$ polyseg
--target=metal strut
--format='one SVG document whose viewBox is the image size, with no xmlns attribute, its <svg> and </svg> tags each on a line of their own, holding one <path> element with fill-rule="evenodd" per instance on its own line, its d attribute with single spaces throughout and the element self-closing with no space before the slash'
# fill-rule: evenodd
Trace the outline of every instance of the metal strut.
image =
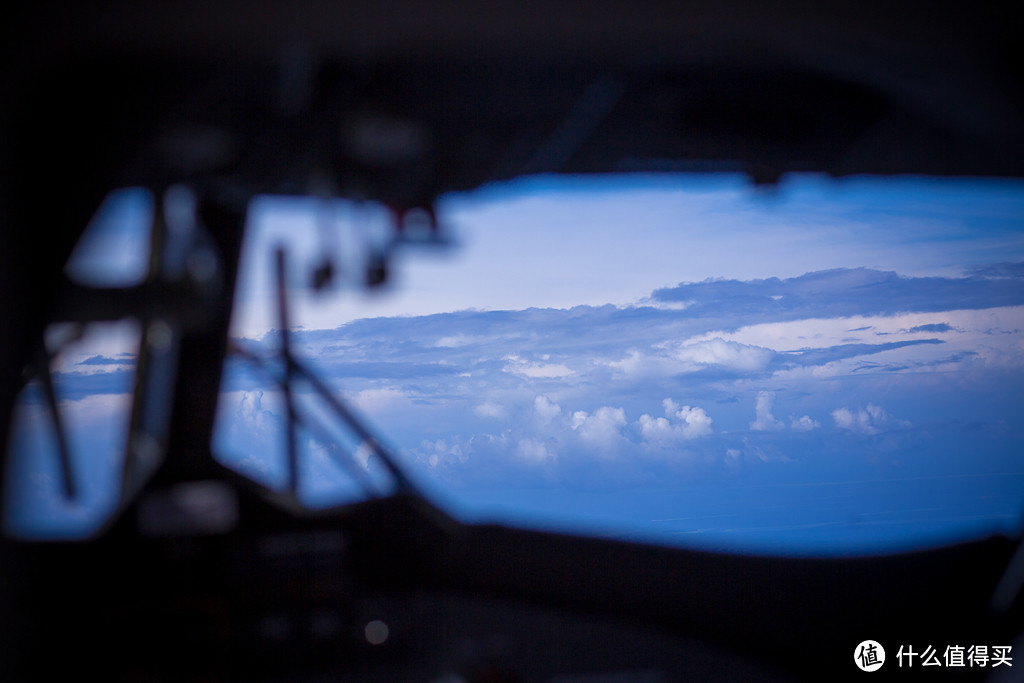
<svg viewBox="0 0 1024 683">
<path fill-rule="evenodd" d="M 70 447 L 59 409 L 50 366 L 51 357 L 44 347 L 40 352 L 38 372 L 49 411 L 51 415 L 58 447 L 58 457 L 62 474 L 63 492 L 66 499 L 73 501 L 76 497 L 76 489 L 72 467 L 72 461 Z"/>
<path fill-rule="evenodd" d="M 296 428 L 297 416 L 291 389 L 292 379 L 295 372 L 294 356 L 291 352 L 286 286 L 285 279 L 286 274 L 285 249 L 279 246 L 275 252 L 276 277 L 279 331 L 281 339 L 281 353 L 285 362 L 284 376 L 282 386 L 287 413 L 286 428 L 286 438 L 289 490 L 293 496 L 297 494 L 298 486 L 298 461 Z"/>
<path fill-rule="evenodd" d="M 241 357 L 251 363 L 266 370 L 273 381 L 278 384 L 284 396 L 286 412 L 286 442 L 290 493 L 296 496 L 298 488 L 298 460 L 297 427 L 300 423 L 315 432 L 318 439 L 331 444 L 334 440 L 311 419 L 303 420 L 297 409 L 293 390 L 297 378 L 306 381 L 336 417 L 340 419 L 380 461 L 394 480 L 396 490 L 407 493 L 417 493 L 417 489 L 397 463 L 393 454 L 384 447 L 378 439 L 312 370 L 296 357 L 291 344 L 286 279 L 286 250 L 279 246 L 275 251 L 275 261 L 278 323 L 281 340 L 279 353 L 284 362 L 283 375 L 277 376 L 266 369 L 270 361 L 232 341 L 228 347 L 230 353 Z M 373 495 L 376 489 L 367 476 L 348 459 L 338 457 L 334 450 L 328 449 L 329 454 L 342 464 L 368 494 Z"/>
</svg>

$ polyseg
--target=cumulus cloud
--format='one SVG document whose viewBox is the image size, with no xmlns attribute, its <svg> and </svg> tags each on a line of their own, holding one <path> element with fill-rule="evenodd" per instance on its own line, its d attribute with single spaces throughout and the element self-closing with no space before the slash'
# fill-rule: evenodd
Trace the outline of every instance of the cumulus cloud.
<svg viewBox="0 0 1024 683">
<path fill-rule="evenodd" d="M 625 413 L 622 408 L 605 406 L 597 409 L 593 415 L 581 410 L 573 413 L 571 420 L 571 427 L 584 439 L 591 442 L 608 445 L 621 436 L 621 428 L 627 424 Z"/>
<path fill-rule="evenodd" d="M 653 418 L 647 414 L 642 414 L 638 421 L 643 437 L 648 440 L 665 440 L 673 438 L 678 435 L 666 418 L 661 417 Z"/>
<path fill-rule="evenodd" d="M 352 460 L 363 470 L 368 472 L 370 469 L 371 460 L 370 459 L 374 454 L 373 449 L 364 441 L 359 444 L 352 455 Z"/>
<path fill-rule="evenodd" d="M 712 433 L 711 425 L 712 421 L 703 408 L 686 405 L 680 406 L 670 398 L 666 398 L 662 402 L 666 417 L 659 417 L 655 418 L 647 414 L 642 415 L 638 421 L 642 436 L 649 441 L 663 441 L 679 439 L 691 439 L 707 435 Z"/>
<path fill-rule="evenodd" d="M 247 431 L 261 441 L 269 443 L 270 438 L 280 432 L 281 418 L 269 410 L 264 409 L 262 404 L 264 391 L 247 392 L 243 392 L 236 409 L 236 414 L 240 428 Z"/>
<path fill-rule="evenodd" d="M 469 458 L 461 443 L 443 439 L 425 440 L 421 443 L 421 450 L 419 460 L 424 461 L 432 468 L 437 468 L 443 466 L 448 466 L 458 463 L 465 463 Z"/>
<path fill-rule="evenodd" d="M 221 406 L 215 426 L 212 446 L 218 460 L 267 485 L 274 486 L 283 484 L 286 477 L 284 462 L 284 433 L 283 404 L 278 393 L 258 391 L 234 392 L 221 395 Z M 233 404 L 234 410 L 222 410 Z M 268 409 L 268 403 L 274 410 Z"/>
<path fill-rule="evenodd" d="M 837 427 L 851 431 L 866 434 L 874 434 L 879 432 L 882 427 L 894 426 L 909 427 L 909 422 L 894 419 L 882 408 L 869 403 L 865 408 L 861 408 L 855 411 L 842 407 L 835 410 L 831 413 Z"/>
<path fill-rule="evenodd" d="M 750 429 L 757 431 L 772 431 L 784 429 L 784 424 L 772 415 L 772 409 L 775 396 L 774 392 L 766 391 L 760 391 L 758 395 L 755 410 L 755 421 L 750 423 Z"/>
<path fill-rule="evenodd" d="M 799 418 L 792 418 L 791 423 L 791 428 L 795 431 L 810 431 L 819 427 L 820 427 L 820 423 L 806 415 Z"/>
<path fill-rule="evenodd" d="M 733 341 L 726 341 L 719 337 L 713 339 L 687 344 L 677 349 L 674 355 L 680 360 L 698 366 L 708 366 L 715 365 L 742 371 L 750 371 L 761 370 L 770 362 L 774 355 L 773 351 L 766 348 L 748 345 Z"/>
<path fill-rule="evenodd" d="M 748 345 L 716 337 L 712 339 L 683 342 L 662 342 L 654 345 L 649 351 L 629 350 L 624 358 L 607 363 L 618 375 L 633 379 L 649 379 L 687 373 L 703 372 L 728 374 L 759 373 L 764 371 L 777 355 L 772 349 Z"/>
<path fill-rule="evenodd" d="M 708 416 L 703 408 L 684 405 L 679 410 L 675 411 L 675 415 L 682 421 L 682 432 L 685 438 L 694 438 L 710 434 L 712 431 L 711 425 L 712 419 Z"/>
<path fill-rule="evenodd" d="M 676 359 L 670 357 L 663 352 L 657 353 L 646 353 L 632 348 L 624 358 L 606 363 L 616 374 L 620 378 L 627 378 L 637 380 L 666 377 L 682 372 L 687 369 Z"/>
<path fill-rule="evenodd" d="M 557 404 L 553 402 L 546 396 L 542 395 L 535 396 L 533 405 L 534 413 L 538 420 L 543 425 L 547 425 L 553 420 L 561 415 L 561 407 Z"/>
<path fill-rule="evenodd" d="M 870 423 L 870 417 L 867 412 L 862 409 L 856 413 L 844 407 L 835 410 L 831 413 L 837 427 L 854 431 L 858 431 L 866 433 L 873 433 L 877 431 Z"/>
</svg>

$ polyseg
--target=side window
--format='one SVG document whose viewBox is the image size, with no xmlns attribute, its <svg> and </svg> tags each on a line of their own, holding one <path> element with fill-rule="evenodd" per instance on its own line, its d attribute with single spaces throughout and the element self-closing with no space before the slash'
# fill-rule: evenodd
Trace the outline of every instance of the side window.
<svg viewBox="0 0 1024 683">
<path fill-rule="evenodd" d="M 179 340 L 178 315 L 159 301 L 174 300 L 179 307 L 194 306 L 187 296 L 189 282 L 201 276 L 209 278 L 215 258 L 200 238 L 191 192 L 179 186 L 158 197 L 141 188 L 119 190 L 109 194 L 84 232 L 64 267 L 66 286 L 55 317 L 38 343 L 36 354 L 25 369 L 24 382 L 12 413 L 7 447 L 3 518 L 4 532 L 13 536 L 34 539 L 85 537 L 99 530 L 159 464 L 167 432 Z"/>
<path fill-rule="evenodd" d="M 141 335 L 138 324 L 129 320 L 85 324 L 53 324 L 47 329 L 46 360 L 37 361 L 33 377 L 21 390 L 12 416 L 4 513 L 6 531 L 20 537 L 80 537 L 96 529 L 117 506 L 129 430 L 133 390 Z"/>
</svg>

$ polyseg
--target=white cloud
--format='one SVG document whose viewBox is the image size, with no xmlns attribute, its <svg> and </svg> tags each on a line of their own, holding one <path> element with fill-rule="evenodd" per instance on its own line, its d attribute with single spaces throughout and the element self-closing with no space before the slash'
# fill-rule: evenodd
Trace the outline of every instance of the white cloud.
<svg viewBox="0 0 1024 683">
<path fill-rule="evenodd" d="M 696 369 L 708 366 L 720 366 L 739 371 L 756 371 L 764 369 L 775 355 L 771 349 L 757 346 L 752 346 L 716 337 L 709 340 L 685 344 L 674 351 L 675 357 Z"/>
<path fill-rule="evenodd" d="M 222 411 L 216 424 L 212 446 L 219 460 L 262 483 L 270 485 L 279 485 L 285 481 L 283 427 L 283 406 L 281 394 L 270 391 L 243 391 L 222 394 L 220 401 L 223 406 L 235 405 L 233 412 Z"/>
<path fill-rule="evenodd" d="M 504 366 L 503 371 L 535 379 L 545 379 L 566 377 L 575 373 L 563 364 L 541 363 L 528 361 L 515 354 L 511 354 L 503 358 L 509 362 Z"/>
<path fill-rule="evenodd" d="M 546 425 L 556 418 L 561 415 L 561 407 L 557 404 L 551 401 L 547 396 L 540 395 L 535 397 L 534 402 L 534 413 L 542 425 Z"/>
<path fill-rule="evenodd" d="M 819 427 L 821 424 L 806 415 L 799 418 L 792 418 L 791 427 L 794 431 L 809 431 Z"/>
<path fill-rule="evenodd" d="M 516 450 L 516 455 L 525 460 L 535 462 L 542 462 L 550 459 L 554 459 L 555 454 L 548 449 L 545 444 L 540 441 L 535 439 L 527 438 L 519 441 Z"/>
<path fill-rule="evenodd" d="M 883 351 L 872 359 L 901 367 L 897 371 L 904 373 L 960 369 L 974 363 L 1020 368 L 1024 355 L 1019 333 L 1020 322 L 1024 317 L 1024 306 L 1007 306 L 987 309 L 951 310 L 933 313 L 909 313 L 894 315 L 855 316 L 831 318 L 812 318 L 750 325 L 731 331 L 711 331 L 694 339 L 709 341 L 718 338 L 737 343 L 767 348 L 782 353 L 820 349 L 847 344 L 873 344 L 918 341 L 925 337 L 941 338 L 943 343 L 908 346 Z M 858 369 L 863 356 L 858 355 L 807 368 L 803 367 L 777 370 L 775 377 L 828 377 L 850 374 Z M 921 327 L 948 324 L 949 330 L 925 332 Z M 934 362 L 950 358 L 954 359 L 939 368 Z"/>
<path fill-rule="evenodd" d="M 354 395 L 351 399 L 358 409 L 371 414 L 384 412 L 399 407 L 408 407 L 410 402 L 407 394 L 400 390 L 386 387 L 384 388 L 373 388 L 363 390 Z"/>
<path fill-rule="evenodd" d="M 670 398 L 666 398 L 662 402 L 667 418 L 662 417 L 654 418 L 646 414 L 642 415 L 638 421 L 641 432 L 645 439 L 652 441 L 661 441 L 679 439 L 690 439 L 711 434 L 712 430 L 711 426 L 712 420 L 706 413 L 704 409 L 699 407 L 680 406 Z"/>
<path fill-rule="evenodd" d="M 67 372 L 70 377 L 86 377 L 92 375 L 104 375 L 119 371 L 134 371 L 135 367 L 135 358 L 124 358 L 120 359 L 112 359 L 111 362 L 101 362 L 97 359 L 89 364 L 77 364 L 62 371 Z"/>
<path fill-rule="evenodd" d="M 877 431 L 870 423 L 870 417 L 867 412 L 862 409 L 855 413 L 844 407 L 832 411 L 831 413 L 837 427 L 844 429 L 866 433 L 873 433 Z"/>
<path fill-rule="evenodd" d="M 432 346 L 442 348 L 458 348 L 473 344 L 481 344 L 494 341 L 494 337 L 461 333 L 452 335 L 439 338 Z"/>
<path fill-rule="evenodd" d="M 660 378 L 673 375 L 682 372 L 687 369 L 677 360 L 663 355 L 646 354 L 632 348 L 628 353 L 626 357 L 620 360 L 607 362 L 607 365 L 615 371 L 617 376 L 635 379 Z"/>
<path fill-rule="evenodd" d="M 684 421 L 683 430 L 684 438 L 693 438 L 707 435 L 712 433 L 711 424 L 712 420 L 702 408 L 696 407 L 683 406 L 678 415 Z"/>
<path fill-rule="evenodd" d="M 474 413 L 481 417 L 494 418 L 503 418 L 506 414 L 505 409 L 500 405 L 492 401 L 486 401 L 474 408 Z"/>
<path fill-rule="evenodd" d="M 352 454 L 352 458 L 357 464 L 361 468 L 365 471 L 369 471 L 370 467 L 370 458 L 374 453 L 373 449 L 363 440 L 358 446 Z"/>
<path fill-rule="evenodd" d="M 695 300 L 677 301 L 664 301 L 658 300 L 648 297 L 646 297 L 639 302 L 639 305 L 652 307 L 662 310 L 670 310 L 681 311 L 691 307 L 697 302 Z"/>
<path fill-rule="evenodd" d="M 683 434 L 685 438 L 694 438 L 712 433 L 711 425 L 712 421 L 703 408 L 685 405 L 680 408 L 671 398 L 665 398 L 662 403 L 668 417 L 674 416 L 683 421 Z"/>
<path fill-rule="evenodd" d="M 418 459 L 427 463 L 432 469 L 457 463 L 464 463 L 469 459 L 461 444 L 456 442 L 451 443 L 443 438 L 434 440 L 425 440 L 421 442 L 421 452 Z"/>
<path fill-rule="evenodd" d="M 757 431 L 772 431 L 784 429 L 784 424 L 773 416 L 771 412 L 775 396 L 774 392 L 764 391 L 759 391 L 755 409 L 756 420 L 750 423 L 750 429 Z"/>
<path fill-rule="evenodd" d="M 275 436 L 279 430 L 279 422 L 281 418 L 270 411 L 263 408 L 262 401 L 265 392 L 261 391 L 247 392 L 242 393 L 237 409 L 236 414 L 240 423 L 239 427 L 243 428 L 263 443 L 269 443 L 271 438 Z"/>
<path fill-rule="evenodd" d="M 831 414 L 837 427 L 851 431 L 867 434 L 873 434 L 878 432 L 880 427 L 895 425 L 903 427 L 910 426 L 909 422 L 894 419 L 882 408 L 869 403 L 865 408 L 860 408 L 855 412 L 845 407 L 834 410 Z"/>
<path fill-rule="evenodd" d="M 625 426 L 627 422 L 624 409 L 605 406 L 597 409 L 592 416 L 585 411 L 577 411 L 573 413 L 571 423 L 572 429 L 577 431 L 581 437 L 588 441 L 604 444 L 609 444 L 621 436 L 621 427 Z"/>
<path fill-rule="evenodd" d="M 648 440 L 665 440 L 674 438 L 677 434 L 667 419 L 662 417 L 654 418 L 647 414 L 642 414 L 638 422 L 640 426 L 642 435 Z"/>
<path fill-rule="evenodd" d="M 736 372 L 758 372 L 764 370 L 776 354 L 770 349 L 715 338 L 706 340 L 681 342 L 667 341 L 652 345 L 650 353 L 631 348 L 624 358 L 606 363 L 619 375 L 633 379 L 661 378 L 683 373 L 696 372 L 711 368 L 720 368 Z"/>
</svg>

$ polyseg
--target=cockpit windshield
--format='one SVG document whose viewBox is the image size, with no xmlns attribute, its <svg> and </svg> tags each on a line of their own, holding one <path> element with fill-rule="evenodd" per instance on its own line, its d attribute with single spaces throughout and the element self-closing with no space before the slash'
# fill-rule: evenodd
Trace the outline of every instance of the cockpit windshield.
<svg viewBox="0 0 1024 683">
<path fill-rule="evenodd" d="M 389 231 L 393 215 L 380 204 L 321 198 L 257 196 L 250 206 L 212 448 L 215 459 L 269 489 L 294 493 L 300 503 L 319 510 L 415 486 L 458 517 L 673 545 L 780 554 L 861 554 L 913 549 L 1020 529 L 1024 499 L 1024 427 L 1019 417 L 1024 385 L 1024 183 L 1006 180 L 788 176 L 770 190 L 751 186 L 743 175 L 536 176 L 442 197 L 435 215 L 412 216 L 397 241 Z M 54 403 L 66 416 L 70 455 L 88 490 L 72 507 L 61 502 L 59 440 L 48 432 L 43 383 L 27 384 L 16 413 L 6 526 L 17 535 L 77 535 L 94 528 L 116 507 L 117 470 L 130 396 L 138 333 L 122 327 L 81 331 L 54 361 Z M 111 251 L 144 249 L 147 241 L 138 235 L 89 251 L 69 271 L 87 273 L 97 254 L 140 270 L 138 255 Z M 121 193 L 122 212 L 108 209 L 96 222 L 118 220 L 118 236 L 132 211 L 148 226 L 138 195 Z M 348 404 L 372 426 L 372 434 L 344 420 Z M 92 271 L 117 278 L 105 265 Z"/>
<path fill-rule="evenodd" d="M 1024 186 L 1017 181 L 790 177 L 771 190 L 754 189 L 742 176 L 626 176 L 597 179 L 536 177 L 443 198 L 437 217 L 451 248 L 418 255 L 414 239 L 388 248 L 383 241 L 388 214 L 382 206 L 312 199 L 260 198 L 251 210 L 231 333 L 239 345 L 271 358 L 281 342 L 274 293 L 274 250 L 285 254 L 291 311 L 290 347 L 339 395 L 347 396 L 380 432 L 410 476 L 444 506 L 468 518 L 689 546 L 790 554 L 872 553 L 911 549 L 1019 528 L 1024 498 L 1023 432 L 1018 417 L 1024 383 Z M 225 376 L 214 443 L 216 458 L 271 488 L 288 488 L 286 401 L 272 371 L 235 357 Z M 296 433 L 298 499 L 317 508 L 366 496 L 354 477 L 364 475 L 389 491 L 387 473 L 358 439 L 347 444 L 312 428 Z M 382 293 L 345 286 L 369 277 L 356 254 L 394 248 L 395 276 Z M 295 389 L 297 411 L 317 414 L 316 391 Z"/>
</svg>

